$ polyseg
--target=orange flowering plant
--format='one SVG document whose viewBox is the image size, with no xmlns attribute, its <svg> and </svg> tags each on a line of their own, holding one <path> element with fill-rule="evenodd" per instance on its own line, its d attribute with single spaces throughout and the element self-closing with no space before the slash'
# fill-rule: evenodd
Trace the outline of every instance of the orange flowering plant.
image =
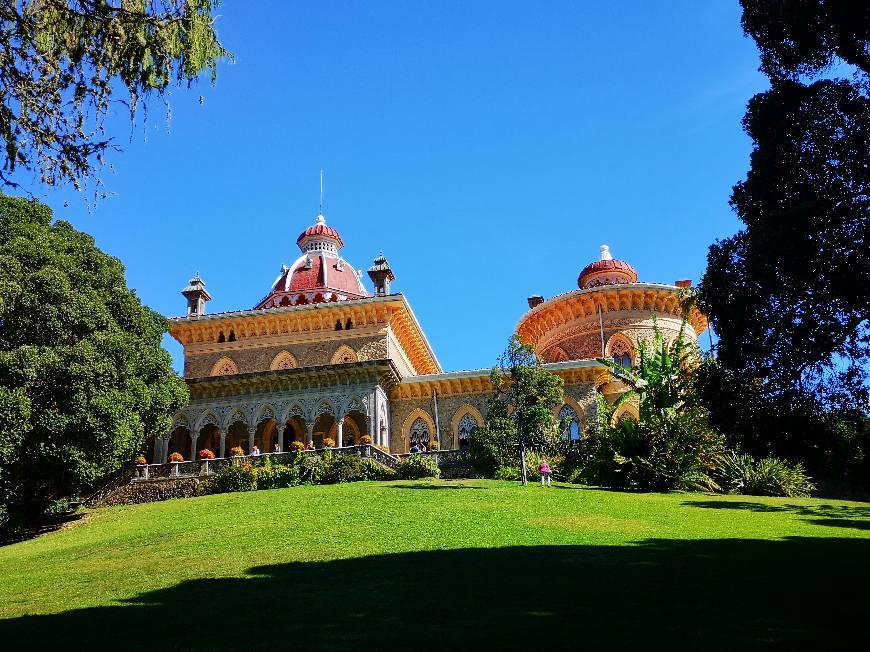
<svg viewBox="0 0 870 652">
<path fill-rule="evenodd" d="M 184 462 L 184 458 L 181 454 L 177 452 L 174 452 L 169 455 L 169 462 Z"/>
</svg>

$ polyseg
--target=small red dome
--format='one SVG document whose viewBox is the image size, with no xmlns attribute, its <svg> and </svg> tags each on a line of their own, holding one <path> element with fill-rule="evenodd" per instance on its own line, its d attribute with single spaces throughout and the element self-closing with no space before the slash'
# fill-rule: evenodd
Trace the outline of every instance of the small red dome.
<svg viewBox="0 0 870 652">
<path fill-rule="evenodd" d="M 635 269 L 625 261 L 613 259 L 607 245 L 601 245 L 601 259 L 589 264 L 583 269 L 578 277 L 578 286 L 583 289 L 605 285 L 635 283 L 638 277 Z"/>
<path fill-rule="evenodd" d="M 338 248 L 343 247 L 343 241 L 340 235 L 336 229 L 325 224 L 325 222 L 318 221 L 318 223 L 307 228 L 297 239 L 297 245 L 301 244 L 303 240 L 309 237 L 323 237 L 333 239 L 337 241 Z"/>
</svg>

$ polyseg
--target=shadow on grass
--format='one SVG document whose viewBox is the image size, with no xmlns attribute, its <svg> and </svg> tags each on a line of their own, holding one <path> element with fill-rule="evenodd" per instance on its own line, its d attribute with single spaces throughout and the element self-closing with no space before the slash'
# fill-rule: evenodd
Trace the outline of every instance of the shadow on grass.
<svg viewBox="0 0 870 652">
<path fill-rule="evenodd" d="M 730 649 L 825 646 L 832 650 L 861 633 L 868 606 L 870 539 L 793 538 L 784 540 L 649 540 L 634 546 L 552 546 L 424 551 L 313 563 L 293 563 L 252 568 L 245 578 L 193 580 L 139 595 L 122 605 L 73 610 L 55 615 L 21 617 L 0 621 L 0 639 L 7 649 L 245 649 L 540 649 L 543 639 L 547 649 Z"/>
<path fill-rule="evenodd" d="M 429 484 L 393 484 L 388 487 L 395 489 L 426 490 L 479 490 L 484 488 L 479 486 L 437 484 L 439 485 Z"/>
<path fill-rule="evenodd" d="M 69 514 L 65 514 L 52 518 L 48 518 L 41 524 L 34 526 L 25 527 L 9 530 L 0 529 L 0 547 L 34 538 L 46 534 L 57 531 L 79 521 L 84 518 L 87 512 L 77 512 Z"/>
<path fill-rule="evenodd" d="M 684 501 L 683 506 L 697 507 L 707 509 L 732 510 L 745 510 L 757 512 L 787 512 L 818 519 L 810 522 L 862 529 L 870 529 L 870 522 L 853 519 L 870 519 L 870 507 L 862 505 L 832 505 L 828 504 L 812 505 L 797 505 L 793 504 L 779 505 L 774 505 L 749 501 L 737 501 L 716 500 L 712 501 Z M 842 523 L 829 523 L 825 521 L 842 521 Z"/>
</svg>

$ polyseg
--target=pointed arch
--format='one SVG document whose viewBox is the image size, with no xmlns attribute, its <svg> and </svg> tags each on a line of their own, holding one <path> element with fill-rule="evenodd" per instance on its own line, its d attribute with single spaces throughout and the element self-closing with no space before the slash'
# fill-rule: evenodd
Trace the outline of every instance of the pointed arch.
<svg viewBox="0 0 870 652">
<path fill-rule="evenodd" d="M 483 427 L 485 421 L 478 409 L 469 404 L 464 404 L 456 410 L 451 421 L 451 434 L 456 448 L 462 448 L 468 445 L 467 437 L 473 429 Z M 468 417 L 473 420 L 475 425 L 471 429 Z"/>
<path fill-rule="evenodd" d="M 426 412 L 419 408 L 415 408 L 405 419 L 402 426 L 402 447 L 407 450 L 410 446 L 411 438 L 411 431 L 415 424 L 418 420 L 422 421 L 428 430 L 429 438 L 435 438 L 437 435 L 435 424 L 431 416 Z"/>
<path fill-rule="evenodd" d="M 612 424 L 615 425 L 622 419 L 629 419 L 633 421 L 639 421 L 639 412 L 638 407 L 634 401 L 629 400 L 622 404 L 614 413 L 612 420 Z"/>
<path fill-rule="evenodd" d="M 615 362 L 624 366 L 632 366 L 636 363 L 635 354 L 635 346 L 624 333 L 618 332 L 612 335 L 608 340 L 605 346 L 605 357 L 612 359 Z"/>
<path fill-rule="evenodd" d="M 277 420 L 277 412 L 272 405 L 267 403 L 259 406 L 254 416 L 254 423 L 258 424 L 263 421 L 268 420 Z"/>
<path fill-rule="evenodd" d="M 548 350 L 544 357 L 547 362 L 564 362 L 569 361 L 569 357 L 567 353 L 560 347 L 556 346 Z"/>
<path fill-rule="evenodd" d="M 221 428 L 221 421 L 217 414 L 210 408 L 202 412 L 194 421 L 194 425 L 193 430 L 198 431 L 202 430 L 207 425 L 211 425 Z"/>
<path fill-rule="evenodd" d="M 286 350 L 283 350 L 275 356 L 270 364 L 270 370 L 277 370 L 298 368 L 298 363 L 295 357 L 291 353 Z"/>
<path fill-rule="evenodd" d="M 222 356 L 213 366 L 211 372 L 211 376 L 226 375 L 233 375 L 238 373 L 238 368 L 235 362 L 229 356 Z"/>
<path fill-rule="evenodd" d="M 330 364 L 335 364 L 357 362 L 358 358 L 356 353 L 350 346 L 342 344 L 336 351 L 331 358 Z"/>
</svg>

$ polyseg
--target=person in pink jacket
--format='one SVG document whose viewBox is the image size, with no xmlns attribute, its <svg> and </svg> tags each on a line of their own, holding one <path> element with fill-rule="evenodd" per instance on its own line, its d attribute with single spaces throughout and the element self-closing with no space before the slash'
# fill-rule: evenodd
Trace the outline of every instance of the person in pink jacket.
<svg viewBox="0 0 870 652">
<path fill-rule="evenodd" d="M 542 458 L 539 466 L 539 470 L 541 477 L 541 483 L 543 488 L 546 481 L 546 486 L 551 486 L 551 470 L 549 465 L 546 460 L 547 459 Z"/>
</svg>

